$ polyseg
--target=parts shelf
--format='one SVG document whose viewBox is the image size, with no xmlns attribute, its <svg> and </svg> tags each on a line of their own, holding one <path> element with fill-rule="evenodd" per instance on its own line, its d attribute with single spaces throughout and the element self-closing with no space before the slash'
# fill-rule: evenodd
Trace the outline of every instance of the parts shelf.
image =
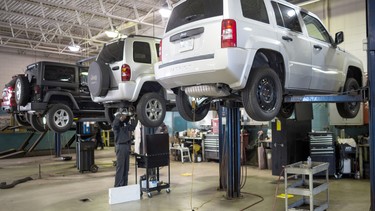
<svg viewBox="0 0 375 211">
<path fill-rule="evenodd" d="M 328 181 L 328 171 L 329 163 L 321 162 L 312 162 L 311 167 L 308 167 L 307 163 L 303 161 L 292 164 L 286 166 L 284 171 L 285 185 L 285 195 L 290 194 L 299 195 L 303 197 L 289 206 L 288 203 L 288 197 L 285 198 L 285 210 L 301 210 L 320 211 L 328 209 L 329 204 Z M 316 174 L 325 171 L 326 178 L 324 182 L 320 182 L 314 181 L 314 174 Z M 298 181 L 288 185 L 288 174 L 301 175 L 301 177 Z M 322 192 L 326 193 L 326 201 L 320 201 L 314 200 L 314 196 Z M 307 181 L 306 176 L 309 176 Z"/>
</svg>

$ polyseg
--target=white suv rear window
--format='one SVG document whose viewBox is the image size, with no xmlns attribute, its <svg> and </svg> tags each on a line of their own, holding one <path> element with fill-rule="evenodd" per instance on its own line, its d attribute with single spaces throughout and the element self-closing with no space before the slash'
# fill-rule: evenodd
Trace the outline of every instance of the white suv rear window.
<svg viewBox="0 0 375 211">
<path fill-rule="evenodd" d="M 241 0 L 241 4 L 243 16 L 251 19 L 266 23 L 270 23 L 269 22 L 267 11 L 263 0 Z"/>
<path fill-rule="evenodd" d="M 175 7 L 169 20 L 166 30 L 166 32 L 185 24 L 207 18 L 223 15 L 223 0 L 188 0 Z"/>
</svg>

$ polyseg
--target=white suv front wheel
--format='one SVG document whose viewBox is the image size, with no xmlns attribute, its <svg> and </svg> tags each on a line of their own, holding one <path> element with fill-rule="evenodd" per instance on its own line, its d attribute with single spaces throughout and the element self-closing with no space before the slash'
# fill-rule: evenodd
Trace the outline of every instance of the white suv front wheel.
<svg viewBox="0 0 375 211">
<path fill-rule="evenodd" d="M 251 118 L 257 121 L 269 121 L 276 117 L 281 107 L 283 98 L 282 97 L 282 88 L 280 80 L 278 76 L 275 71 L 268 67 L 261 68 L 256 68 L 251 70 L 251 73 L 246 86 L 243 91 L 242 95 L 243 105 L 245 110 L 250 117 Z"/>
<path fill-rule="evenodd" d="M 142 96 L 138 103 L 136 107 L 137 117 L 142 124 L 147 127 L 156 127 L 160 126 L 163 122 L 166 114 L 166 103 L 163 97 L 159 94 L 155 92 L 150 92 L 152 93 L 147 93 L 143 95 Z"/>
</svg>

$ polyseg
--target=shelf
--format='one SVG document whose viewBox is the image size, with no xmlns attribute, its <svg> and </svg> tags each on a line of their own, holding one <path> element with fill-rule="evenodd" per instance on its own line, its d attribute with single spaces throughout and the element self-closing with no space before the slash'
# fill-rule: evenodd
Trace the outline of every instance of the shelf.
<svg viewBox="0 0 375 211">
<path fill-rule="evenodd" d="M 309 187 L 309 183 L 307 181 L 303 181 L 301 180 L 289 186 L 288 190 L 288 194 L 293 194 L 297 195 L 310 196 L 311 194 Z M 323 191 L 327 190 L 328 186 L 328 184 L 326 183 L 313 182 L 313 187 L 312 194 L 315 195 L 320 193 Z"/>
<path fill-rule="evenodd" d="M 285 195 L 290 194 L 302 196 L 302 199 L 299 200 L 290 205 L 288 203 L 288 198 L 285 198 L 285 210 L 299 210 L 322 211 L 328 209 L 329 202 L 328 183 L 328 173 L 329 163 L 321 162 L 312 162 L 310 168 L 307 164 L 307 162 L 301 162 L 303 161 L 292 164 L 286 166 L 284 171 L 285 185 Z M 314 181 L 314 175 L 321 172 L 325 172 L 326 177 L 324 182 L 320 182 Z M 288 174 L 301 175 L 302 178 L 291 184 L 288 184 Z M 314 196 L 324 192 L 326 193 L 326 200 L 321 202 L 316 200 L 314 200 Z M 308 179 L 305 177 L 308 176 Z"/>
</svg>

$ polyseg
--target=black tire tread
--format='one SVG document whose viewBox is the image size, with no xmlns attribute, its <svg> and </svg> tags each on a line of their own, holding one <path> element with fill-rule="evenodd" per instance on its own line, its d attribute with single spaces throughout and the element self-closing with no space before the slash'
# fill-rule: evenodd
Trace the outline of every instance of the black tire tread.
<svg viewBox="0 0 375 211">
<path fill-rule="evenodd" d="M 251 74 L 249 78 L 246 86 L 242 94 L 243 105 L 245 110 L 250 117 L 251 118 L 257 121 L 269 121 L 276 117 L 281 107 L 282 103 L 282 92 L 283 92 L 280 80 L 276 72 L 269 67 L 262 67 L 260 68 L 256 68 L 251 70 Z M 264 111 L 260 106 L 257 100 L 257 90 L 258 82 L 265 77 L 268 77 L 272 79 L 274 83 L 275 87 L 274 94 L 276 94 L 276 101 L 273 110 L 269 111 Z"/>
</svg>

